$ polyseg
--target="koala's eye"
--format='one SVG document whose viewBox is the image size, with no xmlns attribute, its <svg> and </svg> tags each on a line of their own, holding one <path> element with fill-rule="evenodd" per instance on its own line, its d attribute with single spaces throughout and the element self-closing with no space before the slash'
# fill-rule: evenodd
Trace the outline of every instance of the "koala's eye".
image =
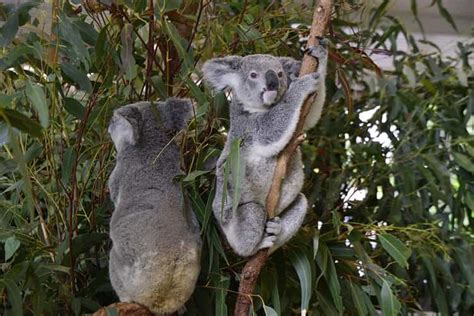
<svg viewBox="0 0 474 316">
<path fill-rule="evenodd" d="M 250 77 L 254 79 L 258 77 L 256 76 L 258 76 L 256 72 L 251 72 L 250 75 Z"/>
<path fill-rule="evenodd" d="M 279 78 L 283 77 L 283 72 L 279 71 L 281 72 L 278 72 L 278 77 L 281 77 Z"/>
</svg>

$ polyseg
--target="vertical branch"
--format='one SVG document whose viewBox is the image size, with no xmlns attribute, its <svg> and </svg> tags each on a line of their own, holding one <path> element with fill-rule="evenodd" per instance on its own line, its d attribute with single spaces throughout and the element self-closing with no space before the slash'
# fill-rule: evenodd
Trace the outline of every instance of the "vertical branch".
<svg viewBox="0 0 474 316">
<path fill-rule="evenodd" d="M 280 199 L 282 182 L 287 172 L 287 165 L 294 152 L 303 139 L 302 135 L 303 131 L 304 123 L 313 103 L 315 95 L 311 95 L 305 102 L 302 108 L 297 126 L 294 134 L 291 140 L 280 154 L 277 162 L 271 187 L 266 200 L 266 209 L 269 218 L 273 218 Z M 257 279 L 263 266 L 268 257 L 268 249 L 262 249 L 253 256 L 249 260 L 244 267 L 241 274 L 241 279 L 239 287 L 239 294 L 235 307 L 234 316 L 247 316 L 252 303 L 251 296 L 254 290 Z M 333 5 L 333 0 L 321 0 L 315 10 L 308 40 L 307 47 L 311 47 L 319 44 L 318 38 L 325 35 L 332 11 Z M 305 54 L 300 71 L 300 76 L 316 71 L 318 64 L 317 60 Z"/>
<path fill-rule="evenodd" d="M 147 65 L 146 69 L 145 92 L 145 100 L 149 100 L 151 92 L 151 75 L 154 61 L 155 57 L 154 40 L 154 30 L 155 26 L 154 13 L 154 0 L 149 0 L 149 6 L 148 10 L 149 12 L 149 36 L 147 46 Z"/>
</svg>

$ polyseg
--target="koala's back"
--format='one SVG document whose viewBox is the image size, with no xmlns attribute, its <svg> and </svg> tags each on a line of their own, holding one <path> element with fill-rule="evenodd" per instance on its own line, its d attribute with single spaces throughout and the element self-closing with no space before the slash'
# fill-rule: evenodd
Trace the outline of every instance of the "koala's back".
<svg viewBox="0 0 474 316">
<path fill-rule="evenodd" d="M 134 104 L 141 112 L 138 140 L 135 145 L 118 149 L 116 166 L 109 179 L 109 185 L 113 197 L 115 206 L 110 225 L 110 234 L 113 244 L 110 254 L 110 276 L 112 284 L 121 301 L 137 302 L 146 306 L 155 313 L 161 314 L 174 312 L 184 305 L 192 293 L 200 270 L 200 255 L 201 245 L 198 223 L 175 178 L 181 174 L 179 147 L 170 139 L 174 136 L 164 125 L 166 104 L 162 103 L 158 104 L 159 112 L 154 114 L 149 103 Z"/>
</svg>

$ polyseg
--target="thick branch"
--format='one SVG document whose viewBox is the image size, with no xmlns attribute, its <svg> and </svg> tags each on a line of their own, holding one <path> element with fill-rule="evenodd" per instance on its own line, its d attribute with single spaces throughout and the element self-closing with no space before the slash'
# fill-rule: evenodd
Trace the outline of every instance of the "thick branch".
<svg viewBox="0 0 474 316">
<path fill-rule="evenodd" d="M 133 303 L 127 303 L 121 302 L 119 303 L 115 303 L 107 307 L 102 308 L 93 314 L 93 316 L 106 316 L 110 314 L 110 310 L 115 310 L 119 316 L 153 316 L 153 314 L 145 307 L 141 305 Z M 109 311 L 108 313 L 107 308 Z"/>
<path fill-rule="evenodd" d="M 280 199 L 282 182 L 287 172 L 287 166 L 290 159 L 301 142 L 304 124 L 307 116 L 313 103 L 315 95 L 311 95 L 305 102 L 302 108 L 298 124 L 294 134 L 292 138 L 284 150 L 280 153 L 275 170 L 273 180 L 266 202 L 266 208 L 269 218 L 273 218 Z M 239 294 L 234 312 L 234 316 L 247 316 L 252 303 L 251 296 L 253 292 L 260 272 L 268 256 L 268 249 L 263 249 L 249 259 L 242 271 L 239 289 Z M 308 48 L 319 44 L 319 37 L 324 37 L 329 22 L 333 6 L 333 0 L 321 0 L 315 10 L 307 44 Z M 316 71 L 318 64 L 317 59 L 305 54 L 300 72 L 300 76 L 302 76 Z"/>
</svg>

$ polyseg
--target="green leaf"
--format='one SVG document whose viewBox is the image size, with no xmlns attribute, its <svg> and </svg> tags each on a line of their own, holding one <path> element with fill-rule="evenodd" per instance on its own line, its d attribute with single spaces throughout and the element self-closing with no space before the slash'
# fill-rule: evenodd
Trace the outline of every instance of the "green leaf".
<svg viewBox="0 0 474 316">
<path fill-rule="evenodd" d="M 398 264 L 407 269 L 408 265 L 407 259 L 411 256 L 411 250 L 407 247 L 398 239 L 394 236 L 387 233 L 377 235 L 383 247 Z"/>
<path fill-rule="evenodd" d="M 474 161 L 472 160 L 467 156 L 463 154 L 455 152 L 452 152 L 454 159 L 462 168 L 468 171 L 473 174 L 474 174 Z"/>
<path fill-rule="evenodd" d="M 312 292 L 312 276 L 310 263 L 305 253 L 301 251 L 297 252 L 292 250 L 289 255 L 290 260 L 298 275 L 300 283 L 301 293 L 301 310 L 307 311 L 309 307 L 309 304 Z"/>
<path fill-rule="evenodd" d="M 121 44 L 122 44 L 120 52 L 121 62 L 121 70 L 125 75 L 126 79 L 130 81 L 136 77 L 137 73 L 135 60 L 133 54 L 133 45 L 134 41 L 133 38 L 133 25 L 127 22 L 122 29 L 121 34 Z"/>
<path fill-rule="evenodd" d="M 64 99 L 64 107 L 68 113 L 79 119 L 82 119 L 84 115 L 85 111 L 85 109 L 81 102 L 76 99 L 67 97 L 65 98 Z"/>
<path fill-rule="evenodd" d="M 216 276 L 219 278 L 217 282 L 216 286 L 218 290 L 216 297 L 216 301 L 215 310 L 216 311 L 215 315 L 228 315 L 228 311 L 226 303 L 226 298 L 228 291 L 228 289 L 230 282 L 229 278 L 226 276 Z"/>
<path fill-rule="evenodd" d="M 4 121 L 8 124 L 14 127 L 35 137 L 41 137 L 42 133 L 42 127 L 36 122 L 29 118 L 25 115 L 15 110 L 6 108 L 0 108 L 0 120 Z"/>
<path fill-rule="evenodd" d="M 67 185 L 69 182 L 73 165 L 74 162 L 76 158 L 76 154 L 74 149 L 73 148 L 69 148 L 65 150 L 64 155 L 61 172 L 61 178 L 63 185 Z"/>
<path fill-rule="evenodd" d="M 161 76 L 152 76 L 151 78 L 151 82 L 154 88 L 158 93 L 158 94 L 161 99 L 165 99 L 168 98 L 168 94 L 166 86 Z"/>
<path fill-rule="evenodd" d="M 190 53 L 187 52 L 185 48 L 187 46 L 187 42 L 182 38 L 174 25 L 170 22 L 165 19 L 163 21 L 163 29 L 166 33 L 171 39 L 178 52 L 179 57 L 183 62 L 184 67 L 183 72 L 186 73 L 190 70 L 194 69 L 193 59 Z"/>
<path fill-rule="evenodd" d="M 454 30 L 458 31 L 457 27 L 454 20 L 447 9 L 443 6 L 442 1 L 443 0 L 436 0 L 436 1 L 438 8 L 439 11 L 442 17 L 452 26 Z"/>
<path fill-rule="evenodd" d="M 19 17 L 17 11 L 9 16 L 7 20 L 0 30 L 0 45 L 3 49 L 4 48 L 10 44 L 13 40 L 14 39 L 19 28 Z"/>
<path fill-rule="evenodd" d="M 78 28 L 74 23 L 75 18 L 67 16 L 64 12 L 60 12 L 59 16 L 60 22 L 58 25 L 58 34 L 61 39 L 71 45 L 66 47 L 67 51 L 71 55 L 73 61 L 80 60 L 84 66 L 88 67 L 90 59 L 89 53 Z"/>
<path fill-rule="evenodd" d="M 474 210 L 474 194 L 469 192 L 466 192 L 465 198 L 465 202 L 470 209 L 473 210 Z"/>
<path fill-rule="evenodd" d="M 93 89 L 92 85 L 89 79 L 85 73 L 81 70 L 80 70 L 70 63 L 66 62 L 67 63 L 62 63 L 60 66 L 62 71 L 66 78 L 70 80 L 71 82 L 79 85 L 80 89 L 85 91 L 89 93 L 91 93 Z"/>
<path fill-rule="evenodd" d="M 368 313 L 365 302 L 365 298 L 364 297 L 365 295 L 359 285 L 353 283 L 353 282 L 349 281 L 348 282 L 350 286 L 352 298 L 353 303 L 356 308 L 358 315 L 367 315 Z"/>
<path fill-rule="evenodd" d="M 209 170 L 195 170 L 188 174 L 182 181 L 185 182 L 191 182 L 195 180 L 198 177 L 204 174 L 206 174 L 210 172 Z"/>
<path fill-rule="evenodd" d="M 234 213 L 236 211 L 240 201 L 241 193 L 241 187 L 243 179 L 245 175 L 245 161 L 242 159 L 240 149 L 241 140 L 242 139 L 238 138 L 233 140 L 230 147 L 230 151 L 225 164 L 224 168 L 229 171 L 229 176 L 231 179 L 231 184 L 233 194 L 232 199 L 232 207 Z"/>
<path fill-rule="evenodd" d="M 395 316 L 399 314 L 401 306 L 400 303 L 393 293 L 388 282 L 384 279 L 381 281 L 383 282 L 381 292 L 381 300 L 382 312 L 384 316 Z"/>
<path fill-rule="evenodd" d="M 266 316 L 278 316 L 278 313 L 272 308 L 268 306 L 266 306 L 265 304 L 263 305 L 264 311 Z"/>
<path fill-rule="evenodd" d="M 18 316 L 22 316 L 23 314 L 23 305 L 21 293 L 20 289 L 14 281 L 9 279 L 4 279 L 3 282 L 4 283 L 7 290 L 8 297 L 8 301 L 11 305 L 11 315 Z"/>
<path fill-rule="evenodd" d="M 321 270 L 322 274 L 326 280 L 332 297 L 332 301 L 338 310 L 341 315 L 344 310 L 341 294 L 341 288 L 334 261 L 333 257 L 332 257 L 326 244 L 320 241 L 319 250 L 316 257 L 316 261 Z"/>
<path fill-rule="evenodd" d="M 42 87 L 38 85 L 32 83 L 29 79 L 26 84 L 26 94 L 32 105 L 35 109 L 38 114 L 39 119 L 42 127 L 47 127 L 49 124 L 49 114 L 47 101 L 45 93 Z"/>
<path fill-rule="evenodd" d="M 179 9 L 181 5 L 182 0 L 159 0 L 157 1 L 156 2 L 155 13 L 158 18 L 160 17 L 162 13 L 164 13 L 175 10 Z"/>
<path fill-rule="evenodd" d="M 7 261 L 12 257 L 19 248 L 21 243 L 20 241 L 15 238 L 15 236 L 10 236 L 5 242 L 4 249 L 5 247 L 5 261 Z"/>
</svg>

